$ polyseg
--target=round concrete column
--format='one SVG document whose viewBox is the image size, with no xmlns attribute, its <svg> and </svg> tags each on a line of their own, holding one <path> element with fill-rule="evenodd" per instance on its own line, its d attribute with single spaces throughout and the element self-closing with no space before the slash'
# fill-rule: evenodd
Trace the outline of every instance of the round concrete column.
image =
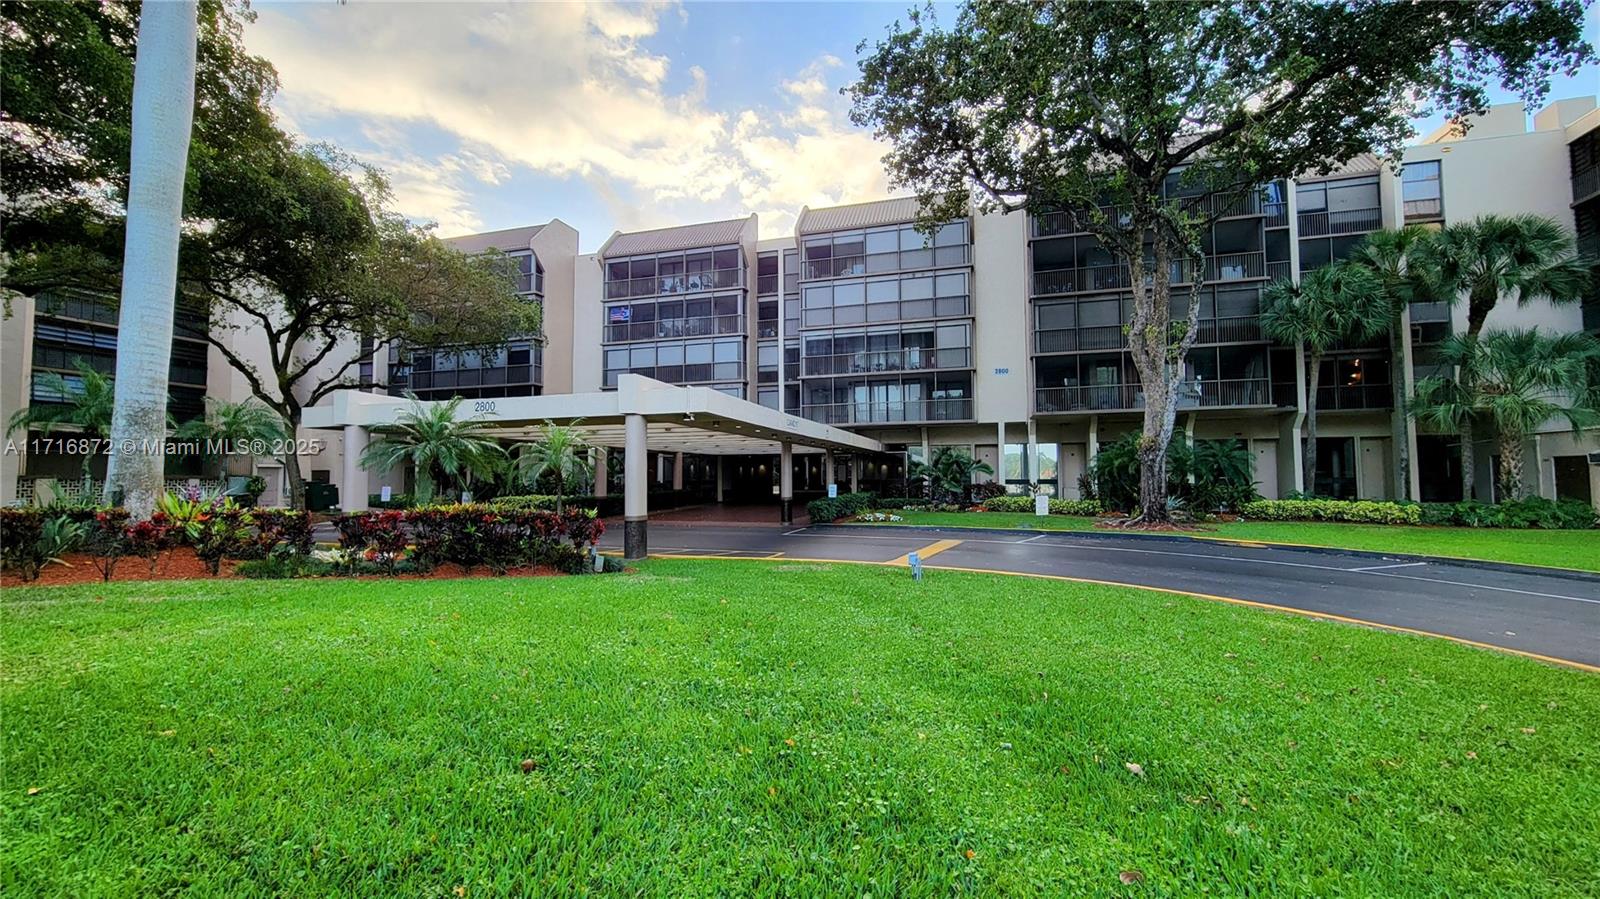
<svg viewBox="0 0 1600 899">
<path fill-rule="evenodd" d="M 344 429 L 343 454 L 343 475 L 341 487 L 340 506 L 343 512 L 364 511 L 368 509 L 369 484 L 368 473 L 360 464 L 360 459 L 368 444 L 368 430 L 362 426 L 348 425 Z"/>
<path fill-rule="evenodd" d="M 791 524 L 793 520 L 792 516 L 793 480 L 792 461 L 793 455 L 791 442 L 785 441 L 781 443 L 780 464 L 780 494 L 781 524 Z"/>
<path fill-rule="evenodd" d="M 593 467 L 594 477 L 593 494 L 597 497 L 606 497 L 608 487 L 608 463 L 606 447 L 593 447 Z"/>
<path fill-rule="evenodd" d="M 644 559 L 648 553 L 647 537 L 648 515 L 647 500 L 648 494 L 647 423 L 643 415 L 630 414 L 625 417 L 624 504 L 624 557 L 629 560 Z"/>
</svg>

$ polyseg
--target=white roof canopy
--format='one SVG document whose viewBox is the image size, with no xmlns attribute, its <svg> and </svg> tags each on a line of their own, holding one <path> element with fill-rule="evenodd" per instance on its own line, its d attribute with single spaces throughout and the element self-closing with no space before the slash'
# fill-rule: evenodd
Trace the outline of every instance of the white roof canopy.
<svg viewBox="0 0 1600 899">
<path fill-rule="evenodd" d="M 493 426 L 505 439 L 537 439 L 545 422 L 578 426 L 592 445 L 624 448 L 624 422 L 627 415 L 638 414 L 646 418 L 649 450 L 724 455 L 776 453 L 784 441 L 796 447 L 852 453 L 875 453 L 884 451 L 879 441 L 720 393 L 707 387 L 678 387 L 637 375 L 623 374 L 616 391 L 524 397 L 506 397 L 463 400 L 460 412 Z M 397 423 L 412 401 L 397 397 L 350 390 L 333 393 L 329 403 L 304 410 L 303 427 L 336 430 L 348 426 L 378 428 Z M 422 401 L 426 405 L 437 405 L 444 401 Z"/>
</svg>

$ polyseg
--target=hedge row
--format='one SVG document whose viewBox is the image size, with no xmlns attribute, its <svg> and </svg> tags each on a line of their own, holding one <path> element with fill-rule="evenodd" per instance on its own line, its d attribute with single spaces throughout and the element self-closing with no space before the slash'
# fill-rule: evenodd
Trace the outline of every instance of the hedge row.
<svg viewBox="0 0 1600 899">
<path fill-rule="evenodd" d="M 1533 528 L 1550 529 L 1587 529 L 1597 527 L 1596 511 L 1590 504 L 1577 500 L 1551 500 L 1539 496 L 1493 504 L 1470 501 L 1455 503 L 1425 503 L 1421 505 L 1422 524 L 1519 529 Z"/>
<path fill-rule="evenodd" d="M 1327 499 L 1282 499 L 1278 500 L 1260 500 L 1244 504 L 1240 512 L 1244 518 L 1271 521 L 1316 521 L 1383 524 L 1420 524 L 1422 520 L 1421 509 L 1419 505 L 1380 501 L 1354 501 Z"/>
<path fill-rule="evenodd" d="M 809 502 L 806 507 L 807 513 L 813 523 L 825 523 L 848 517 L 853 517 L 874 507 L 877 501 L 876 495 L 868 492 L 843 493 L 834 498 L 825 497 Z"/>
<path fill-rule="evenodd" d="M 990 498 L 982 503 L 983 511 L 1028 514 L 1035 512 L 1034 497 L 1019 495 L 1007 495 Z M 1094 517 L 1104 511 L 1097 500 L 1072 500 L 1051 498 L 1049 502 L 1049 513 L 1055 515 Z"/>
<path fill-rule="evenodd" d="M 593 510 L 569 505 L 559 514 L 542 510 L 509 508 L 498 504 L 453 504 L 405 510 L 387 510 L 344 514 L 335 518 L 345 563 L 353 571 L 365 563 L 381 573 L 396 573 L 402 570 L 427 571 L 445 563 L 456 563 L 466 570 L 482 564 L 499 575 L 517 566 L 546 565 L 568 573 L 585 572 L 588 552 L 598 542 L 606 527 Z"/>
</svg>

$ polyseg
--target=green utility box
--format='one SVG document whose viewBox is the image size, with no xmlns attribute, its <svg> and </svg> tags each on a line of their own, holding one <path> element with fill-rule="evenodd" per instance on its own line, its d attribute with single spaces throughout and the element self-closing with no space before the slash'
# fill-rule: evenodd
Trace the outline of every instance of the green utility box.
<svg viewBox="0 0 1600 899">
<path fill-rule="evenodd" d="M 305 486 L 307 509 L 312 512 L 324 512 L 338 505 L 339 501 L 338 487 L 330 483 L 309 482 Z"/>
</svg>

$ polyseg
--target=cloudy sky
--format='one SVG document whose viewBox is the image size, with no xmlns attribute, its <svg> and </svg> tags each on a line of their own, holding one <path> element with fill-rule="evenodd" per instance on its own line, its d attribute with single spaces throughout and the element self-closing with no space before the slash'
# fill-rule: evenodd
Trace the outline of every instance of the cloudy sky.
<svg viewBox="0 0 1600 899">
<path fill-rule="evenodd" d="M 612 232 L 759 213 L 764 235 L 788 232 L 798 208 L 873 199 L 888 193 L 877 144 L 847 121 L 847 102 L 837 91 L 854 77 L 857 41 L 877 38 L 909 3 L 681 3 L 660 1 L 622 6 L 567 3 L 269 2 L 256 3 L 259 19 L 246 29 L 246 44 L 277 66 L 283 86 L 275 105 L 286 127 L 310 139 L 330 141 L 389 172 L 400 211 L 415 218 L 435 220 L 443 236 L 531 224 L 559 217 L 579 230 L 584 251 L 597 248 Z M 1593 71 L 1555 87 L 1557 97 L 1597 91 Z M 1600 8 L 1590 8 L 1591 35 Z"/>
</svg>

